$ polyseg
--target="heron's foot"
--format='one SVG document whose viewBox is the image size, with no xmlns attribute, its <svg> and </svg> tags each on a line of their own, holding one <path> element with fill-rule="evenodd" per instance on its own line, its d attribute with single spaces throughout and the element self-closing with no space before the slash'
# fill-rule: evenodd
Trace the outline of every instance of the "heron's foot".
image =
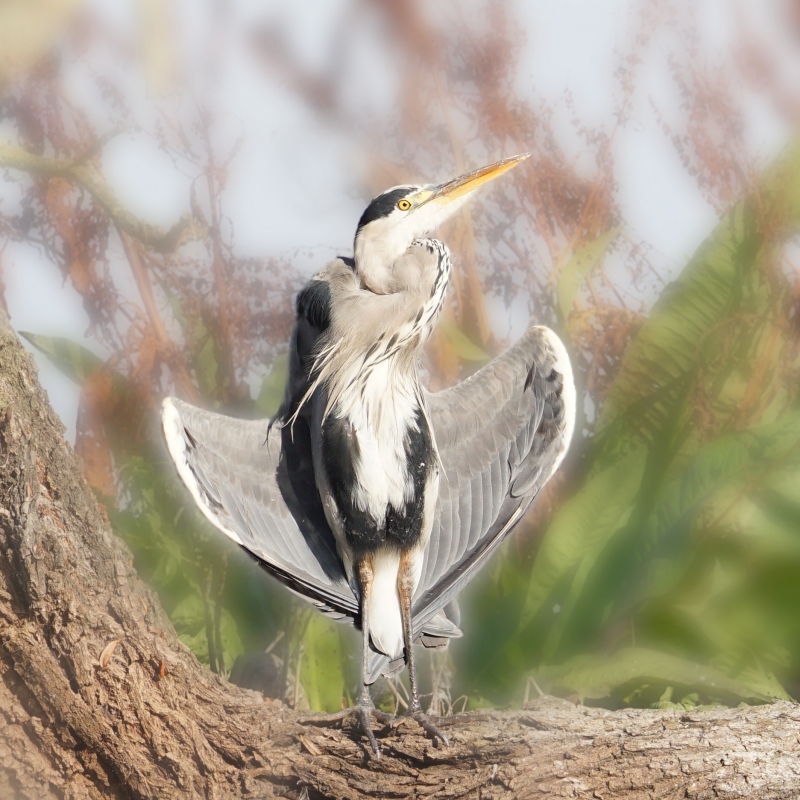
<svg viewBox="0 0 800 800">
<path fill-rule="evenodd" d="M 394 728 L 408 719 L 414 720 L 435 743 L 438 738 L 446 747 L 450 744 L 448 739 L 437 726 L 449 724 L 449 718 L 430 717 L 421 710 L 411 708 L 405 716 L 397 717 L 392 724 Z"/>
<path fill-rule="evenodd" d="M 344 724 L 348 721 L 354 722 L 354 727 L 368 740 L 375 758 L 381 758 L 381 751 L 371 726 L 371 717 L 375 717 L 376 721 L 384 725 L 389 725 L 395 720 L 395 716 L 378 710 L 373 705 L 361 704 L 333 713 L 308 715 L 300 718 L 296 721 L 301 724 L 322 725 L 334 724 L 338 722 Z"/>
</svg>

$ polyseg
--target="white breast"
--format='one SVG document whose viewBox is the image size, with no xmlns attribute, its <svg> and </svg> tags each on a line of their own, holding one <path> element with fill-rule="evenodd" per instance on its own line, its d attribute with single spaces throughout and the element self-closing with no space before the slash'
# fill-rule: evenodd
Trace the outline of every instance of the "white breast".
<svg viewBox="0 0 800 800">
<path fill-rule="evenodd" d="M 361 391 L 341 394 L 335 412 L 338 416 L 347 415 L 358 443 L 359 455 L 354 464 L 356 484 L 353 490 L 353 501 L 377 521 L 384 520 L 389 504 L 399 510 L 413 498 L 413 480 L 409 474 L 405 446 L 406 433 L 410 425 L 416 428 L 418 403 L 411 382 L 393 380 L 399 373 L 391 358 L 373 367 Z M 393 658 L 400 657 L 403 652 L 402 625 L 399 594 L 397 589 L 400 553 L 393 547 L 372 552 L 373 578 L 368 624 L 373 644 L 380 651 Z M 419 583 L 425 551 L 433 524 L 433 515 L 438 494 L 438 471 L 434 470 L 425 491 L 425 506 L 420 542 L 406 555 L 411 567 L 413 592 Z M 349 557 L 345 557 L 346 569 L 352 570 Z"/>
<path fill-rule="evenodd" d="M 355 384 L 359 390 L 342 393 L 337 401 L 336 416 L 347 418 L 352 426 L 359 452 L 354 464 L 356 483 L 353 490 L 353 501 L 361 510 L 368 511 L 375 521 L 382 521 L 390 504 L 399 510 L 413 497 L 413 483 L 408 473 L 405 447 L 406 433 L 410 426 L 416 427 L 417 402 L 410 384 L 392 380 L 397 371 L 392 357 L 372 368 L 368 380 Z"/>
</svg>

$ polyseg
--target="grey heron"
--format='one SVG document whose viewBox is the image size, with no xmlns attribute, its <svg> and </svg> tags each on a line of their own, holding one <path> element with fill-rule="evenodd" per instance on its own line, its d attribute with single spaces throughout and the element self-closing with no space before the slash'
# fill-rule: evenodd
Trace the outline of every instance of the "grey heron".
<svg viewBox="0 0 800 800">
<path fill-rule="evenodd" d="M 339 257 L 315 274 L 296 299 L 297 316 L 290 343 L 289 378 L 282 407 L 273 422 L 234 420 L 169 397 L 163 404 L 163 424 L 168 448 L 182 479 L 207 518 L 295 592 L 332 617 L 353 622 L 361 628 L 363 644 L 362 683 L 357 706 L 332 716 L 354 715 L 377 757 L 381 752 L 371 727 L 371 715 L 384 722 L 391 718 L 373 708 L 369 686 L 380 676 L 408 667 L 410 690 L 408 713 L 432 737 L 448 741 L 420 705 L 413 643 L 438 648 L 461 634 L 455 597 L 497 548 L 562 461 L 573 433 L 576 398 L 569 358 L 560 339 L 548 328 L 534 326 L 508 351 L 453 388 L 432 395 L 422 387 L 418 374 L 419 352 L 439 318 L 451 273 L 450 251 L 441 241 L 424 237 L 463 205 L 475 190 L 528 157 L 508 158 L 440 185 L 402 185 L 383 192 L 368 205 L 357 226 L 353 258 Z"/>
</svg>

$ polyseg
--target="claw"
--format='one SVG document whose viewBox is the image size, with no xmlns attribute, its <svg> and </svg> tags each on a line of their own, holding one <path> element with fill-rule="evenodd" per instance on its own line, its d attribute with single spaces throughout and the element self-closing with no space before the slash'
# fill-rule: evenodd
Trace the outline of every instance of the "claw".
<svg viewBox="0 0 800 800">
<path fill-rule="evenodd" d="M 437 738 L 441 740 L 444 745 L 449 747 L 449 739 L 431 722 L 429 717 L 422 710 L 408 712 L 407 718 L 413 719 L 435 742 Z"/>
<path fill-rule="evenodd" d="M 370 719 L 370 715 L 375 709 L 371 707 L 358 706 L 355 711 L 362 733 L 367 737 L 376 760 L 381 757 L 381 751 L 375 736 L 371 728 Z"/>
<path fill-rule="evenodd" d="M 379 710 L 370 705 L 358 705 L 333 713 L 308 715 L 297 719 L 298 724 L 327 725 L 352 719 L 360 733 L 366 738 L 376 759 L 381 758 L 381 750 L 370 723 L 372 717 L 380 724 L 396 729 L 414 720 L 431 739 L 440 741 L 446 746 L 450 746 L 449 738 L 437 726 L 447 726 L 464 722 L 475 721 L 476 717 L 469 715 L 458 715 L 450 717 L 430 717 L 420 709 L 410 711 L 406 714 L 397 716 Z"/>
<path fill-rule="evenodd" d="M 354 720 L 359 731 L 368 741 L 375 758 L 379 759 L 381 755 L 380 747 L 371 728 L 370 717 L 374 716 L 379 723 L 386 724 L 394 719 L 393 715 L 387 714 L 376 709 L 370 705 L 357 705 L 331 714 L 318 714 L 301 717 L 296 721 L 300 724 L 323 725 L 336 723 L 350 718 Z"/>
</svg>

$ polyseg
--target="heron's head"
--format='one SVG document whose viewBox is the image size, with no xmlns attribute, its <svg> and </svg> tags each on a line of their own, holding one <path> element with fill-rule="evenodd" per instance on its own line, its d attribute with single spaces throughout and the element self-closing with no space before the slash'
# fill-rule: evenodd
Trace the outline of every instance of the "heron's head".
<svg viewBox="0 0 800 800">
<path fill-rule="evenodd" d="M 414 240 L 433 230 L 460 209 L 476 189 L 528 158 L 529 153 L 500 161 L 439 185 L 405 185 L 392 188 L 375 197 L 361 216 L 355 236 L 354 255 L 356 269 L 365 285 L 374 292 L 387 293 L 394 282 L 393 265 L 410 246 Z"/>
</svg>

